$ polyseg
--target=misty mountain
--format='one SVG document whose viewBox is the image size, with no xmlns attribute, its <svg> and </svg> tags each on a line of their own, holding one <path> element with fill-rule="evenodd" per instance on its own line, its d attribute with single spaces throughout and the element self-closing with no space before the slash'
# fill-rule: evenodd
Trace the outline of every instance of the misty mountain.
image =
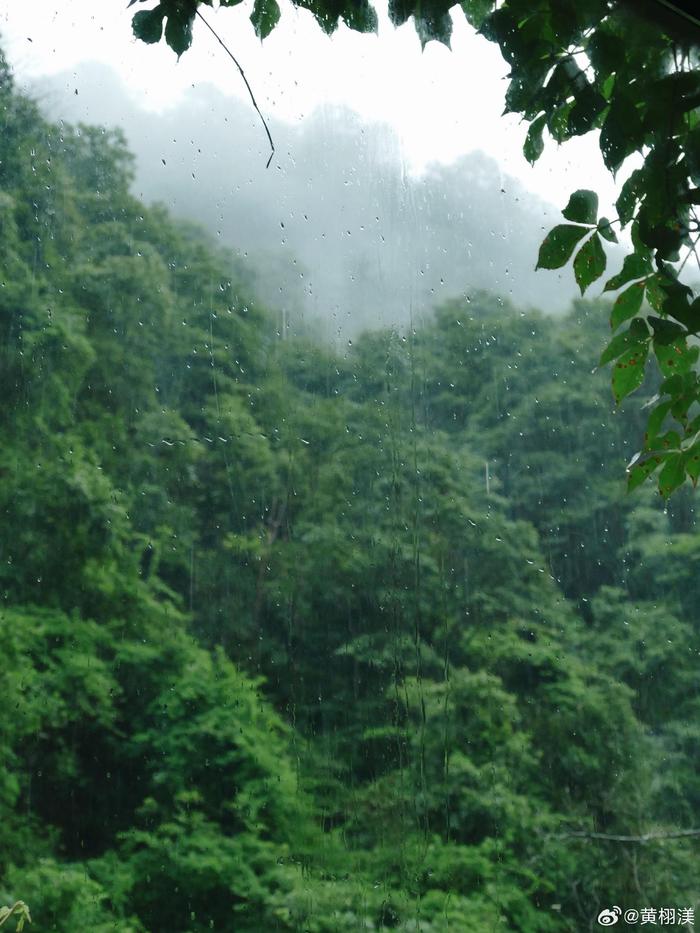
<svg viewBox="0 0 700 933">
<path fill-rule="evenodd" d="M 559 212 L 525 190 L 519 181 L 504 175 L 495 160 L 476 150 L 450 165 L 434 164 L 419 178 L 406 172 L 396 134 L 387 124 L 367 123 L 345 107 L 325 106 L 294 126 L 267 116 L 277 149 L 269 170 L 265 168 L 268 152 L 265 133 L 252 107 L 207 84 L 196 87 L 174 108 L 159 114 L 147 111 L 134 102 L 114 71 L 94 62 L 76 72 L 42 80 L 32 88 L 50 118 L 122 127 L 136 158 L 135 193 L 149 202 L 163 201 L 176 215 L 196 220 L 253 264 L 258 294 L 280 313 L 281 327 L 320 318 L 329 337 L 345 337 L 373 324 L 404 326 L 444 299 L 484 288 L 552 313 L 564 310 L 576 293 L 571 273 L 535 273 L 536 252 L 546 230 L 559 218 Z"/>
</svg>

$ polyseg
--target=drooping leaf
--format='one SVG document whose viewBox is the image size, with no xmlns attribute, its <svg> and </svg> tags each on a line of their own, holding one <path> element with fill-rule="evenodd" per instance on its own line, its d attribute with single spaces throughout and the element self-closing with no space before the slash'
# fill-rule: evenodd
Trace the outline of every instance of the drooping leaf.
<svg viewBox="0 0 700 933">
<path fill-rule="evenodd" d="M 583 135 L 589 132 L 596 124 L 598 118 L 606 108 L 607 103 L 604 97 L 589 84 L 581 92 L 577 93 L 575 101 L 568 118 L 568 129 L 571 136 Z"/>
<path fill-rule="evenodd" d="M 368 33 L 377 31 L 377 17 L 376 12 L 372 4 L 367 0 L 358 0 L 353 4 L 347 4 L 342 12 L 342 19 L 349 28 L 360 33 Z M 441 39 L 438 35 L 432 36 L 431 34 L 430 38 Z M 449 33 L 446 40 L 449 46 Z M 416 27 L 418 30 L 418 25 L 416 22 Z"/>
<path fill-rule="evenodd" d="M 531 123 L 528 129 L 523 149 L 524 157 L 533 165 L 544 151 L 543 131 L 546 125 L 546 114 L 542 114 Z"/>
<path fill-rule="evenodd" d="M 628 477 L 627 488 L 630 493 L 643 483 L 660 465 L 663 462 L 662 457 L 655 456 L 642 460 L 634 461 L 627 467 Z"/>
<path fill-rule="evenodd" d="M 664 498 L 668 498 L 685 480 L 685 467 L 683 455 L 680 453 L 673 453 L 668 456 L 660 473 L 658 481 L 659 485 L 659 491 Z"/>
<path fill-rule="evenodd" d="M 637 253 L 632 253 L 625 257 L 621 271 L 606 282 L 604 291 L 609 291 L 618 289 L 634 279 L 638 279 L 646 276 L 652 272 L 651 262 L 648 258 Z"/>
<path fill-rule="evenodd" d="M 253 11 L 251 15 L 251 21 L 255 29 L 256 34 L 261 40 L 267 37 L 272 31 L 277 24 L 280 18 L 280 10 L 277 0 L 255 0 Z"/>
<path fill-rule="evenodd" d="M 611 105 L 602 128 L 600 138 L 600 146 L 606 166 L 614 172 L 618 169 L 627 156 L 642 146 L 644 139 L 644 130 L 638 110 L 632 101 L 622 96 L 616 96 Z"/>
<path fill-rule="evenodd" d="M 663 303 L 667 296 L 661 287 L 659 274 L 650 275 L 646 280 L 646 298 L 649 304 L 655 311 L 660 312 L 662 309 Z"/>
<path fill-rule="evenodd" d="M 648 328 L 644 320 L 640 318 L 635 318 L 631 323 L 629 328 L 624 332 L 613 337 L 601 355 L 598 366 L 602 366 L 618 357 L 625 352 L 632 348 L 640 347 L 648 343 L 650 336 Z"/>
<path fill-rule="evenodd" d="M 479 30 L 492 10 L 494 5 L 493 0 L 462 0 L 461 5 L 467 20 L 473 28 Z"/>
<path fill-rule="evenodd" d="M 671 407 L 672 402 L 669 400 L 659 404 L 653 409 L 648 418 L 644 439 L 644 443 L 645 449 L 650 450 L 654 449 L 658 436 L 664 421 Z"/>
<path fill-rule="evenodd" d="M 573 223 L 588 224 L 596 224 L 598 212 L 598 195 L 592 190 L 581 189 L 574 192 L 570 197 L 567 206 L 563 209 L 562 213 L 565 218 Z"/>
<path fill-rule="evenodd" d="M 612 386 L 615 399 L 618 404 L 627 396 L 640 387 L 644 379 L 646 361 L 648 353 L 648 344 L 641 344 L 627 351 L 617 360 L 613 369 L 612 380 Z"/>
<path fill-rule="evenodd" d="M 151 44 L 159 42 L 162 36 L 163 30 L 163 20 L 165 11 L 160 3 L 158 6 L 151 10 L 137 12 L 132 19 L 132 29 L 135 36 L 147 44 Z"/>
<path fill-rule="evenodd" d="M 549 112 L 547 122 L 547 126 L 551 135 L 556 142 L 561 143 L 568 139 L 568 123 L 569 115 L 573 107 L 573 101 L 568 101 L 560 106 L 556 107 Z"/>
<path fill-rule="evenodd" d="M 644 194 L 646 177 L 644 169 L 635 169 L 623 184 L 616 202 L 616 207 L 620 221 L 623 226 L 627 224 L 633 217 L 639 202 Z"/>
<path fill-rule="evenodd" d="M 667 377 L 677 373 L 683 374 L 689 371 L 693 364 L 697 361 L 698 353 L 698 347 L 689 347 L 684 337 L 669 343 L 662 343 L 654 339 L 654 352 L 662 374 Z"/>
<path fill-rule="evenodd" d="M 599 234 L 595 232 L 583 245 L 578 252 L 574 260 L 574 267 L 575 279 L 583 295 L 589 285 L 600 277 L 605 270 L 607 259 Z"/>
<path fill-rule="evenodd" d="M 540 247 L 536 269 L 558 269 L 565 265 L 570 258 L 577 243 L 589 232 L 589 228 L 580 225 L 562 224 L 554 227 L 548 234 Z"/>
<path fill-rule="evenodd" d="M 413 16 L 416 31 L 423 47 L 430 40 L 437 40 L 449 47 L 452 27 L 452 22 L 448 11 L 453 4 L 447 0 L 436 0 L 427 5 L 419 0 L 389 0 L 389 17 L 395 26 L 401 25 Z M 358 0 L 358 6 L 362 7 L 369 6 L 367 0 Z M 346 4 L 346 8 L 351 8 L 353 4 Z"/>
<path fill-rule="evenodd" d="M 541 83 L 537 72 L 528 72 L 512 77 L 506 92 L 504 113 L 522 113 L 524 117 L 531 119 L 541 111 L 546 103 L 543 98 Z"/>
<path fill-rule="evenodd" d="M 194 18 L 194 14 L 190 9 L 182 10 L 178 9 L 172 12 L 169 10 L 166 22 L 165 31 L 165 38 L 167 43 L 173 51 L 177 54 L 178 58 L 190 47 L 192 40 L 192 26 Z"/>
<path fill-rule="evenodd" d="M 635 282 L 618 296 L 613 306 L 610 323 L 613 330 L 615 330 L 625 321 L 637 315 L 641 307 L 645 291 L 645 282 Z"/>
</svg>

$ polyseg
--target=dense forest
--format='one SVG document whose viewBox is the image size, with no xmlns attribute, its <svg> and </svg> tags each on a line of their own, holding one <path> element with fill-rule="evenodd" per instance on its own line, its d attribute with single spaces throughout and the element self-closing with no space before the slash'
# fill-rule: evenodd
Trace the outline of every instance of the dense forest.
<svg viewBox="0 0 700 933">
<path fill-rule="evenodd" d="M 341 349 L 316 340 L 313 333 L 279 334 L 278 317 L 253 295 L 255 272 L 196 228 L 131 195 L 132 160 L 118 132 L 48 123 L 0 62 L 0 324 L 2 445 L 0 449 L 0 903 L 28 902 L 36 931 L 156 933 L 379 930 L 549 933 L 595 929 L 597 911 L 610 905 L 696 907 L 700 811 L 700 695 L 698 683 L 700 552 L 691 488 L 683 488 L 667 507 L 649 487 L 626 496 L 622 474 L 643 417 L 615 411 L 606 374 L 591 372 L 606 337 L 608 311 L 602 303 L 576 302 L 567 316 L 555 319 L 481 291 L 440 304 L 417 329 L 368 331 Z"/>
</svg>

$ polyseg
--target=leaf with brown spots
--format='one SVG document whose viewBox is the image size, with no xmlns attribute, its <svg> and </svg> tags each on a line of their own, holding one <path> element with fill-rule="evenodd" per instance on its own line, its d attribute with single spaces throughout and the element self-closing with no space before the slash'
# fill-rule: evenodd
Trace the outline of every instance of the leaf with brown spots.
<svg viewBox="0 0 700 933">
<path fill-rule="evenodd" d="M 646 361 L 648 354 L 648 344 L 640 344 L 625 352 L 615 363 L 612 376 L 612 386 L 615 399 L 618 404 L 628 395 L 640 387 L 644 379 Z"/>
</svg>

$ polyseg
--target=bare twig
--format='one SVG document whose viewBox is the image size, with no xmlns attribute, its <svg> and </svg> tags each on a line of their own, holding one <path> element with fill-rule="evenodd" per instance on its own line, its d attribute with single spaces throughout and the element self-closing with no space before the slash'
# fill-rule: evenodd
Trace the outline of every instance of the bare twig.
<svg viewBox="0 0 700 933">
<path fill-rule="evenodd" d="M 265 168 L 269 168 L 271 162 L 275 152 L 275 146 L 269 129 L 266 121 L 256 102 L 252 89 L 240 64 L 236 58 L 218 34 L 197 9 L 196 16 L 202 21 L 237 67 L 246 86 L 253 105 L 261 120 L 271 147 L 271 152 Z"/>
<path fill-rule="evenodd" d="M 546 838 L 557 839 L 578 838 L 623 843 L 642 844 L 653 841 L 671 839 L 700 837 L 700 828 L 667 832 L 651 832 L 639 835 L 610 834 L 588 831 L 575 831 L 559 834 L 549 834 Z"/>
</svg>

